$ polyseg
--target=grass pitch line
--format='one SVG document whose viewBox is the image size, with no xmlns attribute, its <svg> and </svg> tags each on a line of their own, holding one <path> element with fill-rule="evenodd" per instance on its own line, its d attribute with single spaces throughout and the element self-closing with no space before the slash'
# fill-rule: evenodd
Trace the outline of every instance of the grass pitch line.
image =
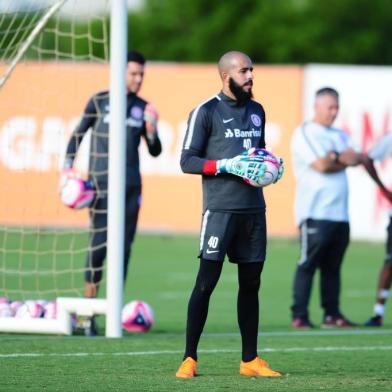
<svg viewBox="0 0 392 392">
<path fill-rule="evenodd" d="M 89 353 L 85 352 L 67 353 L 18 353 L 0 354 L 0 359 L 24 358 L 28 357 L 31 358 L 54 357 L 79 357 L 102 356 L 144 356 L 167 355 L 173 355 L 171 354 L 179 355 L 183 354 L 183 350 L 158 350 L 156 351 L 122 352 L 113 353 L 97 352 Z M 265 348 L 259 351 L 266 353 L 280 353 L 303 352 L 344 352 L 367 351 L 392 351 L 392 345 L 388 346 L 347 346 L 313 347 L 303 347 L 281 348 L 277 349 L 273 348 Z M 242 351 L 238 349 L 201 349 L 197 352 L 206 354 L 229 353 L 236 353 Z"/>
<path fill-rule="evenodd" d="M 300 331 L 292 331 L 259 332 L 258 336 L 263 337 L 300 337 L 307 336 L 311 337 L 316 336 L 348 336 L 355 335 L 353 336 L 368 335 L 392 335 L 392 329 L 383 329 L 385 328 L 377 329 L 370 328 L 368 329 L 347 329 L 343 330 L 339 329 L 332 330 L 324 329 Z M 87 338 L 83 335 L 75 335 L 71 337 L 67 336 L 59 336 L 37 335 L 34 336 L 34 340 L 62 340 L 77 339 L 84 340 Z M 218 333 L 210 332 L 212 333 L 207 332 L 203 333 L 203 337 L 223 338 L 230 337 L 240 337 L 240 332 L 216 332 Z M 165 333 L 150 333 L 148 338 L 153 339 L 184 337 L 184 333 Z M 32 340 L 32 335 L 19 335 L 1 334 L 0 332 L 0 346 L 2 340 Z M 98 336 L 93 339 L 106 339 L 106 336 Z M 131 337 L 127 335 L 122 337 L 127 339 Z"/>
<path fill-rule="evenodd" d="M 392 329 L 356 329 L 336 330 L 320 329 L 318 330 L 292 331 L 261 332 L 259 332 L 258 336 L 263 337 L 281 337 L 314 336 L 327 336 L 362 335 L 377 335 L 392 334 Z M 226 337 L 241 336 L 237 331 L 232 333 L 204 333 L 203 336 L 218 337 Z"/>
</svg>

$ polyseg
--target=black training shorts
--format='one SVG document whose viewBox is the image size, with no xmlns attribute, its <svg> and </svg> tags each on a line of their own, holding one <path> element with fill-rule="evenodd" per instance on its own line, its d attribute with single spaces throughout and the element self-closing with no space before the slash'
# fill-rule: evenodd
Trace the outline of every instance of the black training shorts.
<svg viewBox="0 0 392 392">
<path fill-rule="evenodd" d="M 266 253 L 266 221 L 264 209 L 256 213 L 241 213 L 214 211 L 206 210 L 203 216 L 200 238 L 200 247 L 199 258 L 219 261 L 223 261 L 226 255 L 227 255 L 230 262 L 237 263 L 264 262 Z"/>
</svg>

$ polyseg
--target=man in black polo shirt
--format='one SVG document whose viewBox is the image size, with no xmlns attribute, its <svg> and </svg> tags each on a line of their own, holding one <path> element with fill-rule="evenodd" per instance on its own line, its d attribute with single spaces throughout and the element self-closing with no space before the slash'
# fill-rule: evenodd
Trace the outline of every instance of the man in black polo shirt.
<svg viewBox="0 0 392 392">
<path fill-rule="evenodd" d="M 181 158 L 181 167 L 184 172 L 202 175 L 203 193 L 203 218 L 200 239 L 200 267 L 188 307 L 185 357 L 175 376 L 181 378 L 192 378 L 196 373 L 198 343 L 207 317 L 209 300 L 220 276 L 225 256 L 232 262 L 238 264 L 239 287 L 237 308 L 239 325 L 242 338 L 242 361 L 240 365 L 240 374 L 251 376 L 265 376 L 274 377 L 283 375 L 269 368 L 268 364 L 257 356 L 257 342 L 259 315 L 258 292 L 266 251 L 266 235 L 265 204 L 262 189 L 253 187 L 245 183 L 233 164 L 232 158 L 239 156 L 251 147 L 265 148 L 265 115 L 263 107 L 258 103 L 252 100 L 253 68 L 250 58 L 241 52 L 231 51 L 221 57 L 218 66 L 223 85 L 221 92 L 202 103 L 191 112 L 185 137 Z M 262 164 L 257 169 L 262 176 L 263 168 Z"/>
<path fill-rule="evenodd" d="M 63 176 L 72 176 L 73 163 L 81 143 L 88 130 L 92 129 L 91 135 L 89 159 L 89 180 L 95 189 L 96 197 L 89 209 L 90 221 L 90 241 L 85 270 L 85 297 L 96 298 L 102 276 L 103 265 L 106 254 L 107 228 L 108 186 L 109 117 L 110 113 L 109 91 L 102 91 L 91 97 L 87 104 L 80 122 L 73 133 L 68 143 L 64 165 Z M 146 142 L 149 153 L 156 158 L 161 152 L 161 143 L 158 136 L 157 127 L 158 114 L 155 108 L 137 95 L 142 85 L 144 74 L 145 58 L 138 52 L 132 51 L 127 54 L 127 68 L 126 72 L 127 94 L 126 123 L 127 127 L 126 144 L 126 194 L 125 217 L 124 270 L 124 279 L 126 278 L 132 243 L 135 235 L 139 210 L 141 201 L 141 176 L 139 166 L 139 155 L 138 148 L 142 137 Z M 93 335 L 97 334 L 94 318 L 91 326 L 87 330 L 87 334 Z"/>
</svg>

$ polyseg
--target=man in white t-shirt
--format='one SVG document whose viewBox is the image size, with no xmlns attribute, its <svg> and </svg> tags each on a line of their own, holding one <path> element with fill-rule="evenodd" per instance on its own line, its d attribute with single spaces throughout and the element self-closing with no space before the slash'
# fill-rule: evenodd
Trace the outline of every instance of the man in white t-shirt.
<svg viewBox="0 0 392 392">
<path fill-rule="evenodd" d="M 292 323 L 293 328 L 309 329 L 315 325 L 310 321 L 308 308 L 314 275 L 318 268 L 320 272 L 320 287 L 321 305 L 325 313 L 321 327 L 351 327 L 357 325 L 350 321 L 342 314 L 339 306 L 341 270 L 341 266 L 349 241 L 348 202 L 348 183 L 345 169 L 349 166 L 357 166 L 366 160 L 365 155 L 354 150 L 353 141 L 343 130 L 332 127 L 339 110 L 339 96 L 337 91 L 328 87 L 316 91 L 313 120 L 300 126 L 295 130 L 292 138 L 291 147 L 296 185 L 295 211 L 296 221 L 300 229 L 301 256 L 296 269 L 293 286 Z"/>
<path fill-rule="evenodd" d="M 374 307 L 374 315 L 363 325 L 371 327 L 382 327 L 385 310 L 385 304 L 389 295 L 392 282 L 392 207 L 389 211 L 389 224 L 387 228 L 386 254 L 384 263 L 380 271 L 378 281 L 376 300 Z M 382 161 L 392 156 L 392 131 L 386 135 L 375 145 L 371 148 L 368 154 L 370 162 L 366 164 L 368 172 L 375 181 L 378 184 L 386 198 L 392 203 L 392 191 L 389 191 L 383 184 L 379 178 L 372 161 Z"/>
</svg>

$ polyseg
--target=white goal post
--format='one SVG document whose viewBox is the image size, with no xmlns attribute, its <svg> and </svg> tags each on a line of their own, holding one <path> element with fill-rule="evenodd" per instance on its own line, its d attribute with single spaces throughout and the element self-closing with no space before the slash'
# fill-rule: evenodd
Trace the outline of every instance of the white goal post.
<svg viewBox="0 0 392 392">
<path fill-rule="evenodd" d="M 106 273 L 106 299 L 93 299 L 81 298 L 81 291 L 72 286 L 63 292 L 70 293 L 78 292 L 79 296 L 56 296 L 57 315 L 55 319 L 36 318 L 20 320 L 14 317 L 0 317 L 0 332 L 59 334 L 72 335 L 71 314 L 86 316 L 99 315 L 106 315 L 106 337 L 122 337 L 121 313 L 123 302 L 123 261 L 125 185 L 125 152 L 126 86 L 125 81 L 127 38 L 127 0 L 110 0 L 110 91 L 109 164 L 107 248 Z M 12 234 L 17 232 L 27 236 L 32 230 L 28 228 L 14 229 L 12 223 L 0 239 L 0 297 L 6 293 L 17 293 L 16 289 L 9 289 L 6 282 L 9 276 L 27 293 L 32 293 L 36 287 L 41 296 L 50 291 L 42 290 L 38 279 L 26 289 L 24 284 L 25 274 L 31 277 L 34 272 L 48 275 L 54 267 L 50 264 L 43 273 L 38 271 L 39 257 L 46 254 L 47 250 L 41 250 L 38 239 L 35 248 L 33 266 L 31 270 L 24 272 L 22 262 L 23 257 L 19 255 L 19 271 L 14 271 L 8 264 L 7 257 L 14 257 L 17 250 L 14 246 Z M 55 0 L 51 6 L 41 13 L 39 21 L 29 27 L 29 34 L 16 49 L 10 58 L 5 59 L 0 55 L 0 104 L 2 91 L 18 72 L 18 64 L 25 59 L 26 53 L 36 44 L 50 19 L 70 1 L 74 2 L 79 0 Z M 72 266 L 68 266 L 63 270 L 57 271 L 52 279 L 61 287 L 61 277 L 68 273 Z M 65 255 L 65 245 L 58 245 L 61 241 L 56 239 L 55 246 L 59 254 L 52 259 L 54 263 Z M 14 131 L 9 122 L 3 128 L 3 139 Z M 7 26 L 11 45 L 13 41 L 12 35 L 15 22 L 11 20 Z M 92 37 L 90 43 L 92 52 L 97 42 L 89 28 L 88 35 Z M 78 250 L 69 258 L 80 258 L 86 249 Z M 71 32 L 76 37 L 75 41 L 80 38 L 77 31 L 77 26 L 72 24 Z M 81 267 L 74 267 L 75 273 L 81 276 L 83 272 Z M 20 248 L 21 255 L 29 255 L 31 251 Z M 66 57 L 57 47 L 59 60 Z M 20 173 L 24 171 L 27 158 L 25 158 Z M 74 57 L 78 57 L 77 51 L 72 47 Z M 6 40 L 0 37 L 0 44 Z M 0 126 L 0 146 L 2 135 Z M 44 58 L 45 52 L 39 54 Z M 59 238 L 64 234 L 60 231 Z M 61 148 L 66 149 L 64 143 Z M 31 124 L 26 120 L 25 124 Z"/>
<path fill-rule="evenodd" d="M 107 260 L 108 264 L 107 273 L 107 302 L 106 337 L 122 337 L 121 318 L 121 312 L 123 300 L 123 253 L 125 213 L 125 176 L 126 138 L 125 124 L 126 116 L 126 86 L 125 81 L 127 38 L 127 7 L 126 0 L 116 0 L 112 2 L 111 15 L 111 49 L 110 54 L 111 58 L 110 67 L 110 116 L 111 114 L 109 133 L 109 178 L 108 221 Z"/>
</svg>

